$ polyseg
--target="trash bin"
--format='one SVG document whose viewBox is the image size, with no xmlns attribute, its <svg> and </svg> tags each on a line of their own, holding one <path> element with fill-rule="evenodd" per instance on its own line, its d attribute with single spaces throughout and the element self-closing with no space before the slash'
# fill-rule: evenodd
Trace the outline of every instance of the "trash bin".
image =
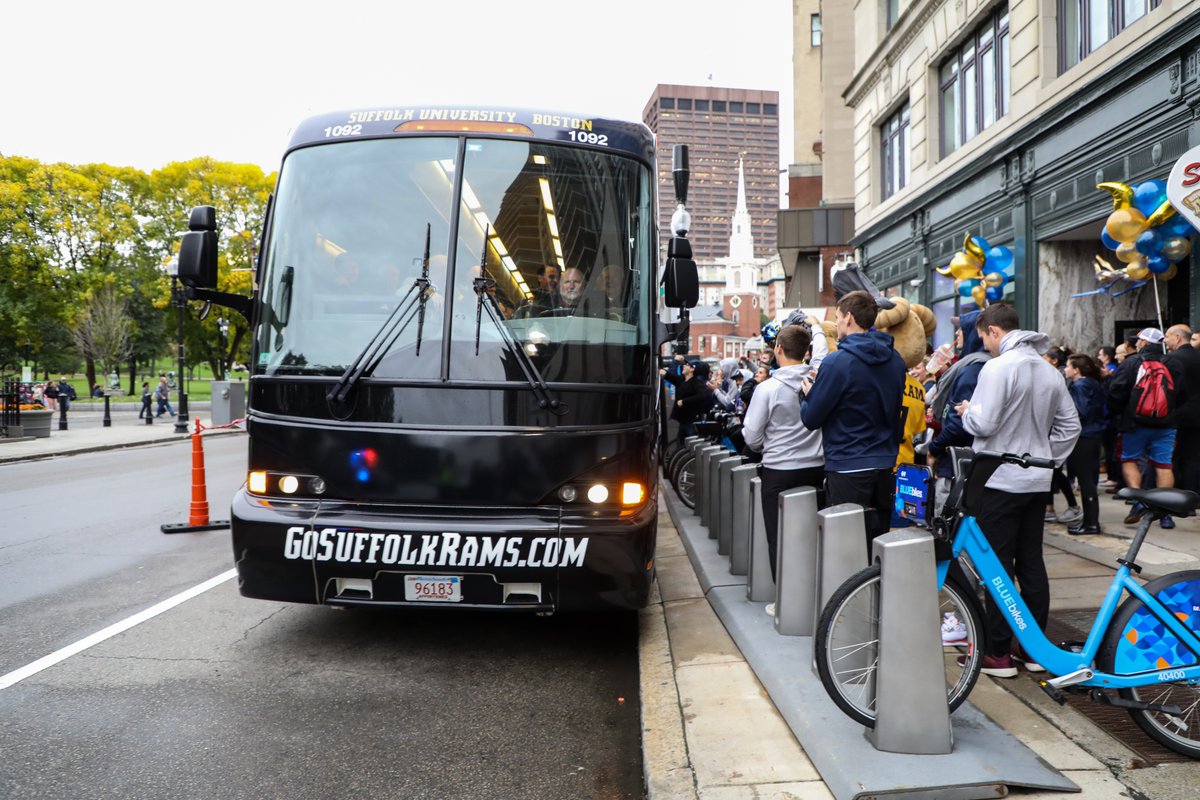
<svg viewBox="0 0 1200 800">
<path fill-rule="evenodd" d="M 213 425 L 226 425 L 237 419 L 244 417 L 245 413 L 245 382 L 214 381 L 211 385 L 212 389 L 212 395 L 211 416 Z"/>
</svg>

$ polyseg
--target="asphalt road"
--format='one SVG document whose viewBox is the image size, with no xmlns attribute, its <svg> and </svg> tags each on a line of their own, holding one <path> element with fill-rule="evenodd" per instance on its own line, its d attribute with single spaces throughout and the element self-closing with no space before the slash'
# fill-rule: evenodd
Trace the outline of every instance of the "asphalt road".
<svg viewBox="0 0 1200 800">
<path fill-rule="evenodd" d="M 638 798 L 642 796 L 638 707 L 636 615 L 531 617 L 445 611 L 388 612 L 280 604 L 240 598 L 235 578 L 0 690 L 0 798 Z M 163 536 L 157 526 L 185 520 L 190 496 L 190 449 L 185 442 L 0 466 L 0 503 L 7 524 L 0 526 L 0 685 L 18 669 L 232 569 L 227 531 Z M 206 439 L 208 495 L 214 518 L 222 516 L 244 473 L 245 437 Z"/>
</svg>

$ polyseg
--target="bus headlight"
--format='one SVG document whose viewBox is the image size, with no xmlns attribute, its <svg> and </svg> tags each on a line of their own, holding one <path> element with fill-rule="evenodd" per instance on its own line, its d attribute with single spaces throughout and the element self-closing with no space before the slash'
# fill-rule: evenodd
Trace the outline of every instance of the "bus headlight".
<svg viewBox="0 0 1200 800">
<path fill-rule="evenodd" d="M 568 485 L 561 488 L 558 493 L 561 500 L 568 503 L 573 502 L 577 499 L 578 493 L 577 489 L 574 486 Z"/>
<path fill-rule="evenodd" d="M 609 491 L 607 487 L 602 484 L 595 484 L 588 489 L 587 494 L 588 501 L 598 504 L 606 502 L 609 496 Z"/>
<path fill-rule="evenodd" d="M 642 484 L 634 482 L 626 482 L 622 484 L 621 501 L 623 505 L 640 505 L 646 496 L 645 489 Z"/>
<path fill-rule="evenodd" d="M 286 494 L 294 494 L 297 490 L 299 486 L 299 482 L 295 475 L 285 475 L 280 479 L 279 484 L 280 491 Z"/>
<path fill-rule="evenodd" d="M 314 477 L 310 482 L 310 488 L 313 494 L 320 495 L 325 493 L 327 486 L 325 480 L 319 477 Z"/>
<path fill-rule="evenodd" d="M 265 494 L 267 487 L 267 473 L 264 471 L 253 471 L 249 473 L 247 483 L 249 492 L 256 494 Z"/>
</svg>

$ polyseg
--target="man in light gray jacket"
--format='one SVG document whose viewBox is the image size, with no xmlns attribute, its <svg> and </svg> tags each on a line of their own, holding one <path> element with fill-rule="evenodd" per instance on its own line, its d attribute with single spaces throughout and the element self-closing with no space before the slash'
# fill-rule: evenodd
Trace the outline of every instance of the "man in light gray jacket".
<svg viewBox="0 0 1200 800">
<path fill-rule="evenodd" d="M 973 450 L 1023 454 L 1050 459 L 1061 465 L 1070 454 L 1081 429 L 1077 411 L 1059 371 L 1040 357 L 1049 347 L 1049 337 L 1037 332 L 1020 330 L 1018 315 L 1010 305 L 1002 303 L 987 306 L 976 321 L 976 328 L 992 358 L 982 368 L 972 398 L 957 405 L 954 410 L 962 416 L 963 428 L 975 437 Z M 976 520 L 1008 574 L 1018 582 L 1021 594 L 1038 624 L 1045 629 L 1049 608 L 1049 583 L 1043 556 L 1044 510 L 1052 479 L 1052 470 L 1006 464 L 999 467 L 987 483 Z M 985 606 L 990 649 L 983 657 L 983 673 L 998 677 L 1016 677 L 1015 657 L 1031 671 L 1043 671 L 1015 647 L 1009 626 L 989 595 Z"/>
<path fill-rule="evenodd" d="M 800 383 L 814 371 L 829 350 L 818 320 L 809 317 L 809 326 L 789 325 L 780 330 L 774 348 L 779 366 L 770 378 L 755 389 L 753 402 L 747 409 L 742 431 L 746 444 L 752 449 L 762 453 L 761 500 L 772 575 L 775 575 L 778 537 L 778 497 L 781 492 L 801 486 L 812 486 L 820 490 L 824 480 L 824 461 L 821 431 L 804 428 L 800 418 Z M 812 365 L 802 362 L 811 342 L 813 350 Z M 774 611 L 774 603 L 768 605 L 768 614 Z"/>
</svg>

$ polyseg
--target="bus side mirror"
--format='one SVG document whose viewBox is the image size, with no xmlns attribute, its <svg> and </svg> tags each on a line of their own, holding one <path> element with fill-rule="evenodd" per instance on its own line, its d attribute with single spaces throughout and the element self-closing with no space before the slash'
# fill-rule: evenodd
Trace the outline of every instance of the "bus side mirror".
<svg viewBox="0 0 1200 800">
<path fill-rule="evenodd" d="M 671 308 L 693 308 L 698 304 L 699 296 L 698 267 L 692 257 L 692 251 L 688 239 L 673 236 L 668 242 L 668 256 L 664 277 L 664 304 Z"/>
<path fill-rule="evenodd" d="M 217 284 L 217 239 L 215 210 L 211 205 L 192 208 L 189 219 L 189 232 L 183 236 L 178 257 L 178 278 L 186 287 L 215 289 Z"/>
</svg>

